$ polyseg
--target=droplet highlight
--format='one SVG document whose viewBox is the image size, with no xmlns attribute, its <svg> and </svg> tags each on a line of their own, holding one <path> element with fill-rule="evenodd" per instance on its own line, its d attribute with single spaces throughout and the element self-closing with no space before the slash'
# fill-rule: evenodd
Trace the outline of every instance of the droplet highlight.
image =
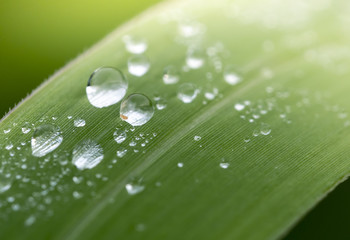
<svg viewBox="0 0 350 240">
<path fill-rule="evenodd" d="M 185 83 L 181 85 L 180 84 L 178 91 L 177 96 L 182 102 L 187 103 L 191 103 L 197 96 L 199 92 L 199 91 L 195 85 L 191 83 Z"/>
<path fill-rule="evenodd" d="M 148 58 L 144 55 L 133 55 L 135 56 L 131 56 L 128 61 L 128 69 L 129 73 L 135 76 L 140 77 L 146 74 L 148 71 L 150 67 L 150 62 Z"/>
</svg>

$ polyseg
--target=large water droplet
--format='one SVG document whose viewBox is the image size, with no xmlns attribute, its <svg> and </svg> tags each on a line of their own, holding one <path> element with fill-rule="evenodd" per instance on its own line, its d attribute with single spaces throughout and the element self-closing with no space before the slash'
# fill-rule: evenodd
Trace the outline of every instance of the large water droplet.
<svg viewBox="0 0 350 240">
<path fill-rule="evenodd" d="M 185 103 L 191 103 L 197 96 L 199 92 L 199 91 L 194 84 L 190 83 L 185 83 L 181 85 L 180 85 L 178 90 L 177 97 L 182 101 Z"/>
<path fill-rule="evenodd" d="M 201 68 L 204 64 L 205 60 L 205 52 L 199 49 L 192 49 L 187 53 L 186 62 L 187 66 L 192 69 L 197 69 Z"/>
<path fill-rule="evenodd" d="M 131 36 L 127 35 L 123 37 L 123 40 L 125 44 L 125 46 L 128 52 L 135 54 L 140 54 L 146 51 L 147 47 L 148 47 L 147 42 L 144 38 L 135 36 Z"/>
<path fill-rule="evenodd" d="M 98 108 L 108 107 L 109 106 L 115 104 L 121 100 L 125 95 L 128 87 L 128 83 L 125 77 L 122 72 L 114 68 L 108 67 L 103 67 L 94 71 L 94 73 L 90 76 L 86 90 L 88 101 L 94 106 Z"/>
<path fill-rule="evenodd" d="M 227 83 L 231 85 L 235 85 L 241 82 L 242 81 L 242 77 L 237 73 L 236 69 L 232 66 L 227 66 L 224 71 L 224 79 Z"/>
<path fill-rule="evenodd" d="M 128 61 L 128 69 L 129 73 L 135 76 L 140 77 L 147 73 L 150 67 L 150 63 L 149 58 L 143 55 L 133 55 L 135 56 L 131 56 Z"/>
<path fill-rule="evenodd" d="M 14 180 L 10 177 L 7 177 L 3 175 L 0 175 L 0 194 L 10 189 L 12 185 L 12 180 Z"/>
<path fill-rule="evenodd" d="M 104 156 L 102 147 L 94 141 L 89 139 L 83 141 L 76 146 L 73 151 L 72 163 L 79 169 L 82 170 L 87 169 L 91 169 L 98 165 L 103 159 Z"/>
<path fill-rule="evenodd" d="M 179 80 L 179 73 L 175 66 L 169 66 L 164 69 L 163 80 L 163 82 L 166 84 L 176 84 Z"/>
<path fill-rule="evenodd" d="M 152 103 L 150 99 L 146 96 L 142 94 L 139 94 L 135 93 L 137 94 L 132 94 L 127 97 L 121 104 L 120 111 L 120 115 L 121 119 L 127 122 L 133 126 L 140 126 L 148 122 L 152 117 L 154 113 L 154 108 Z"/>
<path fill-rule="evenodd" d="M 125 141 L 125 140 L 127 136 L 127 135 L 125 131 L 121 129 L 116 129 L 116 130 L 113 135 L 115 141 L 119 144 Z"/>
<path fill-rule="evenodd" d="M 42 157 L 55 150 L 62 143 L 63 139 L 63 137 L 59 127 L 54 125 L 46 124 L 40 126 L 36 128 L 33 134 L 31 141 L 32 155 L 38 157 Z"/>
</svg>

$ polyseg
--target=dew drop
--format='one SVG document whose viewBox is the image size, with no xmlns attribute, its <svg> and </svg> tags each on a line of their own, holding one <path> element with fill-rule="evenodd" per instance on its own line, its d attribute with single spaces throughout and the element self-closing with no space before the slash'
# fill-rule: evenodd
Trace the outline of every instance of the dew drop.
<svg viewBox="0 0 350 240">
<path fill-rule="evenodd" d="M 6 145 L 5 148 L 6 150 L 10 150 L 13 149 L 13 145 L 14 144 L 10 143 Z"/>
<path fill-rule="evenodd" d="M 91 169 L 98 165 L 103 159 L 104 156 L 102 147 L 94 141 L 89 139 L 83 141 L 76 146 L 73 151 L 72 163 L 80 170 L 89 169 Z"/>
<path fill-rule="evenodd" d="M 119 102 L 125 95 L 128 87 L 128 83 L 125 77 L 122 72 L 117 69 L 109 67 L 101 67 L 94 71 L 88 80 L 88 84 L 86 88 L 87 97 L 90 103 L 97 108 L 101 108 L 110 106 Z"/>
<path fill-rule="evenodd" d="M 245 107 L 246 106 L 240 103 L 236 103 L 234 106 L 234 107 L 237 111 L 241 111 L 244 110 Z"/>
<path fill-rule="evenodd" d="M 36 220 L 36 217 L 33 215 L 30 216 L 25 220 L 24 225 L 26 226 L 30 226 L 34 224 Z"/>
<path fill-rule="evenodd" d="M 150 67 L 150 62 L 148 58 L 144 55 L 133 55 L 135 56 L 131 56 L 128 61 L 128 69 L 129 73 L 135 76 L 140 77 L 147 73 Z"/>
<path fill-rule="evenodd" d="M 131 53 L 136 54 L 140 54 L 144 52 L 145 52 L 148 47 L 147 41 L 144 38 L 140 37 L 126 35 L 126 36 L 123 37 L 123 40 L 125 44 L 126 50 Z"/>
<path fill-rule="evenodd" d="M 223 163 L 220 163 L 220 167 L 223 169 L 227 169 L 228 168 L 230 164 L 225 162 L 221 162 Z"/>
<path fill-rule="evenodd" d="M 113 135 L 115 141 L 119 144 L 125 141 L 125 140 L 127 136 L 126 132 L 121 129 L 116 129 L 116 130 Z"/>
<path fill-rule="evenodd" d="M 126 184 L 125 187 L 125 188 L 129 195 L 134 195 L 139 193 L 143 191 L 144 191 L 145 187 L 145 186 L 141 184 L 141 181 L 137 181 L 135 180 L 131 182 Z"/>
<path fill-rule="evenodd" d="M 161 99 L 157 101 L 156 106 L 158 110 L 162 110 L 166 108 L 167 106 L 167 101 L 165 99 Z"/>
<path fill-rule="evenodd" d="M 133 126 L 139 126 L 143 125 L 149 121 L 152 117 L 154 113 L 154 108 L 151 100 L 146 96 L 142 94 L 135 93 L 130 95 L 125 99 L 122 101 L 120 109 L 120 116 L 122 120 L 127 122 Z"/>
<path fill-rule="evenodd" d="M 74 126 L 77 127 L 84 127 L 86 124 L 85 120 L 80 118 L 76 119 L 74 121 Z"/>
<path fill-rule="evenodd" d="M 7 134 L 11 132 L 11 129 L 10 128 L 8 129 L 3 130 L 4 134 Z"/>
<path fill-rule="evenodd" d="M 229 66 L 225 68 L 224 73 L 224 79 L 227 83 L 231 85 L 235 85 L 241 82 L 242 80 L 241 76 L 240 76 L 232 66 Z"/>
<path fill-rule="evenodd" d="M 271 132 L 271 128 L 269 124 L 263 123 L 261 124 L 260 133 L 263 135 L 269 135 Z"/>
<path fill-rule="evenodd" d="M 205 52 L 199 49 L 190 49 L 188 53 L 187 52 L 186 62 L 187 66 L 192 69 L 197 69 L 201 68 L 204 64 L 205 60 Z"/>
<path fill-rule="evenodd" d="M 182 102 L 187 103 L 191 103 L 197 96 L 199 92 L 199 91 L 194 84 L 190 83 L 185 83 L 181 85 L 180 84 L 178 91 L 177 96 Z"/>
<path fill-rule="evenodd" d="M 35 129 L 31 140 L 32 155 L 36 157 L 42 157 L 53 151 L 57 148 L 59 147 L 63 140 L 63 137 L 59 127 L 54 125 L 47 124 L 39 126 Z"/>
<path fill-rule="evenodd" d="M 176 164 L 178 165 L 177 166 L 180 168 L 181 168 L 185 165 L 181 162 L 180 162 Z"/>
<path fill-rule="evenodd" d="M 200 141 L 201 139 L 201 137 L 199 136 L 194 136 L 194 140 L 196 141 Z"/>
<path fill-rule="evenodd" d="M 179 73 L 175 66 L 169 66 L 164 69 L 163 80 L 164 84 L 176 84 L 179 80 Z"/>
<path fill-rule="evenodd" d="M 0 194 L 4 192 L 5 192 L 10 189 L 12 185 L 12 180 L 14 180 L 10 177 L 8 177 L 1 175 L 0 176 Z"/>
<path fill-rule="evenodd" d="M 121 158 L 125 156 L 127 152 L 127 151 L 128 150 L 123 148 L 119 150 L 118 149 L 116 153 L 117 157 Z"/>
<path fill-rule="evenodd" d="M 30 132 L 31 130 L 30 124 L 27 122 L 22 126 L 21 130 L 23 134 L 26 134 Z"/>
</svg>

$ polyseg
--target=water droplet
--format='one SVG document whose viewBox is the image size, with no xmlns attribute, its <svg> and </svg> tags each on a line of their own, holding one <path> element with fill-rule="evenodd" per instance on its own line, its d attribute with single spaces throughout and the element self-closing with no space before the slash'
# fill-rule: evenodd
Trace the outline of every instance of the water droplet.
<svg viewBox="0 0 350 240">
<path fill-rule="evenodd" d="M 129 195 L 134 195 L 139 193 L 143 191 L 144 191 L 145 187 L 145 186 L 141 184 L 141 180 L 135 180 L 131 182 L 126 184 L 125 186 L 126 190 L 127 191 Z"/>
<path fill-rule="evenodd" d="M 125 141 L 125 140 L 127 136 L 126 132 L 121 129 L 119 129 L 117 128 L 113 135 L 115 141 L 119 144 Z"/>
<path fill-rule="evenodd" d="M 223 163 L 220 163 L 220 167 L 223 169 L 227 169 L 228 168 L 230 164 L 225 162 L 221 162 Z"/>
<path fill-rule="evenodd" d="M 4 192 L 5 192 L 10 189 L 12 185 L 12 180 L 14 180 L 10 177 L 4 176 L 5 175 L 0 175 L 0 194 Z"/>
<path fill-rule="evenodd" d="M 25 123 L 24 124 L 21 129 L 23 134 L 26 134 L 30 132 L 31 131 L 31 127 L 29 123 L 27 122 Z"/>
<path fill-rule="evenodd" d="M 166 84 L 176 84 L 179 80 L 179 73 L 176 67 L 172 66 L 169 66 L 164 69 L 163 80 L 163 82 Z"/>
<path fill-rule="evenodd" d="M 227 83 L 231 85 L 235 85 L 241 82 L 242 80 L 241 76 L 237 73 L 234 67 L 230 66 L 229 66 L 225 68 L 224 73 L 224 79 Z"/>
<path fill-rule="evenodd" d="M 123 149 L 117 150 L 117 151 L 116 155 L 117 153 L 117 157 L 121 158 L 125 156 L 127 152 L 127 149 L 121 148 Z"/>
<path fill-rule="evenodd" d="M 36 157 L 42 157 L 53 151 L 57 148 L 59 147 L 63 140 L 63 137 L 59 127 L 54 125 L 47 124 L 39 126 L 35 129 L 31 140 L 32 155 Z"/>
<path fill-rule="evenodd" d="M 83 141 L 76 146 L 73 151 L 72 163 L 80 170 L 88 169 L 92 169 L 102 161 L 104 156 L 102 147 L 94 141 L 89 139 Z"/>
<path fill-rule="evenodd" d="M 120 116 L 122 120 L 127 122 L 133 126 L 139 126 L 143 125 L 149 121 L 152 117 L 154 113 L 154 108 L 151 100 L 146 96 L 142 94 L 139 94 L 135 93 L 137 94 L 132 94 L 127 97 L 121 104 L 120 111 Z"/>
<path fill-rule="evenodd" d="M 201 137 L 199 136 L 194 136 L 194 140 L 197 141 L 201 140 Z"/>
<path fill-rule="evenodd" d="M 98 108 L 108 107 L 119 102 L 125 95 L 128 87 L 128 83 L 125 77 L 122 72 L 117 69 L 109 67 L 102 67 L 95 70 L 91 76 L 90 76 L 86 90 L 88 101 L 94 106 Z"/>
<path fill-rule="evenodd" d="M 162 110 L 166 108 L 167 106 L 167 101 L 165 99 L 161 99 L 157 101 L 156 106 L 158 110 Z"/>
<path fill-rule="evenodd" d="M 30 226 L 35 223 L 36 219 L 37 218 L 33 215 L 30 216 L 25 220 L 24 225 L 26 226 Z"/>
<path fill-rule="evenodd" d="M 78 118 L 79 119 L 75 119 L 74 122 L 74 126 L 77 127 L 84 127 L 86 123 L 84 119 Z"/>
<path fill-rule="evenodd" d="M 146 51 L 147 47 L 148 47 L 147 42 L 144 38 L 140 37 L 126 35 L 126 36 L 123 37 L 123 40 L 125 44 L 125 46 L 128 52 L 135 54 L 140 54 Z"/>
<path fill-rule="evenodd" d="M 180 168 L 181 168 L 185 165 L 181 162 L 180 162 L 176 164 L 178 165 L 177 166 Z"/>
<path fill-rule="evenodd" d="M 11 143 L 10 143 L 6 145 L 5 148 L 7 150 L 11 150 L 13 148 L 13 144 Z"/>
<path fill-rule="evenodd" d="M 244 110 L 245 107 L 246 106 L 240 103 L 236 103 L 234 106 L 234 107 L 237 111 L 241 111 Z"/>
<path fill-rule="evenodd" d="M 140 77 L 147 73 L 150 67 L 150 63 L 149 58 L 143 55 L 133 55 L 135 56 L 131 56 L 128 61 L 128 69 L 129 73 L 135 76 Z"/>
<path fill-rule="evenodd" d="M 261 124 L 260 133 L 263 135 L 269 135 L 271 132 L 271 128 L 269 124 L 263 123 Z"/>
<path fill-rule="evenodd" d="M 145 231 L 146 229 L 146 228 L 145 224 L 139 223 L 141 224 L 137 224 L 135 228 L 136 231 L 141 232 Z"/>
<path fill-rule="evenodd" d="M 181 85 L 180 84 L 178 91 L 177 96 L 182 102 L 187 103 L 191 103 L 197 96 L 199 92 L 199 91 L 194 84 L 190 83 L 185 83 Z"/>
<path fill-rule="evenodd" d="M 204 94 L 205 98 L 208 100 L 212 100 L 216 97 L 218 93 L 218 89 L 217 88 L 213 88 L 213 90 L 211 91 L 206 91 Z"/>
<path fill-rule="evenodd" d="M 190 49 L 187 54 L 186 61 L 187 66 L 192 69 L 197 69 L 201 68 L 204 64 L 205 60 L 205 52 L 199 49 Z"/>
<path fill-rule="evenodd" d="M 73 196 L 75 199 L 79 199 L 83 197 L 83 194 L 77 191 L 75 191 L 73 192 Z"/>
<path fill-rule="evenodd" d="M 3 130 L 4 134 L 7 134 L 11 132 L 11 129 L 10 128 L 8 129 Z"/>
<path fill-rule="evenodd" d="M 253 132 L 252 136 L 253 135 L 255 137 L 259 136 L 260 134 L 260 130 L 258 129 L 254 129 Z"/>
</svg>

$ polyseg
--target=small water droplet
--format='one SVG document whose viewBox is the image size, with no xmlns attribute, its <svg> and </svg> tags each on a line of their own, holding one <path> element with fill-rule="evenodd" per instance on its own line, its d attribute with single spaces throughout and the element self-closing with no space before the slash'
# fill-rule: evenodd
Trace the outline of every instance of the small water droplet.
<svg viewBox="0 0 350 240">
<path fill-rule="evenodd" d="M 163 82 L 166 84 L 176 84 L 179 80 L 179 73 L 176 67 L 174 66 L 169 66 L 164 69 L 163 80 Z"/>
<path fill-rule="evenodd" d="M 181 85 L 180 84 L 178 91 L 177 96 L 182 102 L 187 103 L 191 103 L 197 96 L 199 92 L 199 91 L 194 84 L 190 83 L 185 83 Z"/>
<path fill-rule="evenodd" d="M 263 123 L 261 124 L 260 133 L 263 135 L 269 135 L 271 132 L 271 126 L 269 124 Z"/>
<path fill-rule="evenodd" d="M 254 129 L 253 132 L 252 136 L 253 135 L 255 137 L 259 136 L 260 134 L 260 130 L 258 129 Z"/>
<path fill-rule="evenodd" d="M 21 129 L 22 133 L 25 134 L 29 133 L 31 131 L 31 127 L 29 123 L 27 122 L 25 123 L 24 124 Z"/>
<path fill-rule="evenodd" d="M 241 82 L 242 81 L 242 77 L 238 74 L 233 66 L 227 66 L 224 71 L 224 79 L 227 83 L 231 85 L 235 85 Z"/>
<path fill-rule="evenodd" d="M 192 69 L 197 69 L 201 68 L 204 64 L 205 60 L 205 53 L 203 50 L 199 49 L 190 49 L 187 54 L 186 61 L 187 66 Z"/>
<path fill-rule="evenodd" d="M 13 149 L 13 145 L 14 144 L 10 143 L 6 145 L 5 148 L 6 150 L 10 150 Z"/>
<path fill-rule="evenodd" d="M 7 134 L 11 132 L 11 129 L 10 128 L 8 129 L 3 130 L 4 134 Z"/>
<path fill-rule="evenodd" d="M 123 37 L 123 40 L 125 44 L 125 46 L 128 52 L 135 54 L 140 54 L 146 51 L 146 50 L 148 46 L 147 42 L 144 38 L 135 36 L 133 36 L 127 35 Z"/>
<path fill-rule="evenodd" d="M 246 106 L 240 103 L 236 103 L 234 106 L 234 107 L 237 111 L 241 111 L 244 110 L 245 107 Z"/>
<path fill-rule="evenodd" d="M 85 120 L 80 118 L 76 119 L 74 121 L 74 126 L 77 127 L 84 127 L 86 124 Z"/>
<path fill-rule="evenodd" d="M 181 168 L 185 165 L 181 162 L 180 162 L 176 164 L 178 165 L 177 166 L 180 168 Z"/>
<path fill-rule="evenodd" d="M 53 151 L 57 148 L 59 147 L 63 140 L 63 137 L 59 127 L 54 125 L 46 124 L 45 125 L 41 125 L 35 129 L 31 140 L 32 155 L 36 157 L 42 157 Z"/>
<path fill-rule="evenodd" d="M 72 163 L 80 170 L 89 169 L 91 169 L 98 165 L 103 159 L 104 156 L 102 147 L 94 141 L 89 139 L 83 141 L 76 146 L 73 151 Z"/>
<path fill-rule="evenodd" d="M 141 232 L 145 231 L 146 229 L 146 228 L 145 224 L 139 223 L 141 224 L 137 224 L 135 228 L 136 231 Z"/>
<path fill-rule="evenodd" d="M 165 99 L 161 99 L 157 101 L 156 106 L 158 110 L 162 110 L 166 108 L 167 106 L 167 101 Z"/>
<path fill-rule="evenodd" d="M 120 111 L 120 116 L 122 120 L 127 122 L 133 126 L 139 126 L 143 125 L 149 121 L 152 117 L 154 113 L 154 108 L 151 100 L 146 96 L 142 94 L 139 94 L 135 93 L 137 94 L 132 94 L 127 97 L 121 104 Z"/>
<path fill-rule="evenodd" d="M 121 158 L 125 156 L 127 152 L 127 149 L 121 148 L 123 149 L 117 150 L 117 151 L 116 155 L 117 153 L 117 157 Z"/>
<path fill-rule="evenodd" d="M 36 219 L 37 218 L 33 215 L 30 216 L 25 220 L 24 225 L 26 226 L 30 226 L 35 223 Z"/>
<path fill-rule="evenodd" d="M 125 188 L 129 195 L 134 195 L 139 193 L 143 191 L 144 191 L 145 187 L 146 186 L 142 185 L 141 180 L 133 180 L 133 181 L 126 184 L 125 187 Z"/>
<path fill-rule="evenodd" d="M 101 67 L 94 71 L 88 80 L 88 84 L 86 88 L 87 97 L 90 103 L 97 108 L 101 108 L 110 106 L 119 102 L 125 95 L 128 88 L 128 83 L 125 77 L 122 72 L 117 69 L 109 67 Z"/>
<path fill-rule="evenodd" d="M 75 199 L 79 199 L 83 197 L 83 194 L 77 191 L 75 191 L 73 192 L 73 196 Z"/>
<path fill-rule="evenodd" d="M 148 58 L 144 55 L 133 55 L 135 56 L 131 56 L 128 61 L 128 69 L 129 73 L 135 76 L 140 77 L 147 73 L 150 67 L 150 62 Z"/>
<path fill-rule="evenodd" d="M 194 136 L 194 140 L 196 141 L 200 141 L 201 139 L 201 137 L 199 136 Z"/>
<path fill-rule="evenodd" d="M 223 169 L 227 169 L 228 168 L 230 164 L 226 162 L 222 162 L 221 164 L 220 162 L 220 167 Z"/>
<path fill-rule="evenodd" d="M 12 181 L 13 179 L 9 176 L 0 175 L 0 194 L 4 192 L 5 192 L 10 189 L 12 185 Z"/>
<path fill-rule="evenodd" d="M 117 128 L 113 135 L 115 141 L 119 144 L 125 141 L 125 140 L 127 136 L 126 132 L 124 130 Z"/>
</svg>

